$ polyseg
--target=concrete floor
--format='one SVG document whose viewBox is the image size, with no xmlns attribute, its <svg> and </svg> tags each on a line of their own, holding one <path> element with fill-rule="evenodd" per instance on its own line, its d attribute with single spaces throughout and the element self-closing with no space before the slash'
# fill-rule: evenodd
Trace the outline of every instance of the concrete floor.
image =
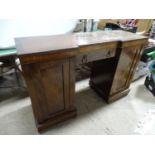
<svg viewBox="0 0 155 155">
<path fill-rule="evenodd" d="M 93 90 L 89 88 L 88 84 L 88 80 L 84 80 L 76 84 L 76 106 L 78 111 L 78 115 L 76 118 L 66 121 L 55 126 L 40 134 L 44 135 L 75 134 L 73 135 L 82 134 L 98 134 L 109 135 L 132 134 L 139 134 L 134 131 L 137 127 L 139 121 L 144 118 L 145 114 L 150 110 L 155 110 L 155 99 L 153 96 L 143 85 L 145 78 L 141 78 L 141 79 L 131 84 L 131 90 L 129 95 L 117 101 L 110 104 L 106 104 L 103 99 L 96 94 Z M 26 135 L 29 134 L 34 135 L 39 134 L 35 126 L 34 118 L 32 112 L 30 99 L 27 93 L 24 89 L 0 89 L 0 135 L 7 134 L 5 135 L 16 134 L 22 134 Z"/>
</svg>

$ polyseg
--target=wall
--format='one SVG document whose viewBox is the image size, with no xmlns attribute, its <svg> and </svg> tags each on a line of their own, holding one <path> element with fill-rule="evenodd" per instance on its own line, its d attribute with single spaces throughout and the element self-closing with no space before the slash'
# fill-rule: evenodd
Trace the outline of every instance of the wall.
<svg viewBox="0 0 155 155">
<path fill-rule="evenodd" d="M 72 32 L 76 25 L 77 20 L 76 19 L 62 20 L 63 19 L 59 20 L 55 19 L 53 20 L 0 20 L 0 48 L 3 48 L 12 47 L 15 45 L 14 40 L 15 37 L 36 36 L 39 35 L 49 35 L 62 34 Z"/>
</svg>

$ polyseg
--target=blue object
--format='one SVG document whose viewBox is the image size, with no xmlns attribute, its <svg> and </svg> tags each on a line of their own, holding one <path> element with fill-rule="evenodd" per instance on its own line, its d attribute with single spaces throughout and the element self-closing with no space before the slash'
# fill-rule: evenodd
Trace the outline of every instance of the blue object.
<svg viewBox="0 0 155 155">
<path fill-rule="evenodd" d="M 155 61 L 154 61 L 149 65 L 149 69 L 151 73 L 153 81 L 155 82 Z"/>
</svg>

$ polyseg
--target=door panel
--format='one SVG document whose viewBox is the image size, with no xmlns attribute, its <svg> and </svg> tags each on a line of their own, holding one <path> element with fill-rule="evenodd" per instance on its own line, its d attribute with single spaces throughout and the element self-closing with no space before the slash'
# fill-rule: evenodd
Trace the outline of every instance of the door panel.
<svg viewBox="0 0 155 155">
<path fill-rule="evenodd" d="M 46 105 L 44 106 L 47 106 L 48 114 L 49 115 L 53 113 L 59 112 L 64 110 L 64 104 L 65 100 L 64 99 L 64 90 L 63 85 L 64 87 L 63 80 L 63 75 L 64 67 L 62 63 L 59 63 L 61 64 L 51 66 L 47 68 L 41 69 L 40 70 L 41 76 L 41 80 L 43 87 L 46 99 Z M 41 65 L 43 65 L 42 63 Z"/>
<path fill-rule="evenodd" d="M 114 78 L 111 91 L 110 93 L 111 95 L 123 90 L 129 87 L 131 79 L 132 79 L 131 77 L 133 76 L 135 68 L 137 64 L 138 60 L 140 57 L 141 49 L 139 44 L 138 46 L 128 47 L 123 48 L 121 52 L 120 58 L 118 64 Z"/>
<path fill-rule="evenodd" d="M 26 80 L 28 84 L 32 102 L 33 109 L 36 116 L 38 122 L 42 122 L 51 117 L 65 112 L 70 110 L 70 96 L 69 87 L 75 87 L 70 85 L 70 59 L 68 58 L 69 59 L 59 60 L 54 60 L 46 62 L 42 62 L 29 65 L 24 65 L 23 68 L 26 76 Z"/>
<path fill-rule="evenodd" d="M 65 111 L 65 107 L 67 107 L 69 100 L 69 96 L 65 95 L 69 90 L 65 83 L 69 83 L 69 60 L 59 60 L 55 61 L 48 62 L 42 63 L 40 63 L 40 73 L 42 85 L 44 90 L 45 98 L 46 101 L 45 106 L 47 107 L 47 111 L 48 115 L 54 115 Z"/>
</svg>

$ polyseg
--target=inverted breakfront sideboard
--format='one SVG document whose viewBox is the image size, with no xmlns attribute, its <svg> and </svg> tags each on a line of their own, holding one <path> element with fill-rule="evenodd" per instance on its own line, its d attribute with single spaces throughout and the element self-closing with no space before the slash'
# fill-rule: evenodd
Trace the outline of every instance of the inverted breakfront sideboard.
<svg viewBox="0 0 155 155">
<path fill-rule="evenodd" d="M 119 30 L 115 30 L 113 31 L 103 31 L 80 33 L 50 36 L 42 36 L 18 38 L 15 39 L 16 47 L 21 64 L 23 73 L 32 103 L 33 112 L 35 117 L 38 130 L 40 131 L 53 125 L 60 122 L 76 116 L 76 109 L 74 105 L 75 93 L 75 65 L 85 63 L 91 62 L 90 87 L 93 89 L 108 103 L 116 100 L 128 94 L 131 81 L 137 64 L 141 56 L 143 48 L 147 42 L 148 38 L 143 36 Z"/>
</svg>

